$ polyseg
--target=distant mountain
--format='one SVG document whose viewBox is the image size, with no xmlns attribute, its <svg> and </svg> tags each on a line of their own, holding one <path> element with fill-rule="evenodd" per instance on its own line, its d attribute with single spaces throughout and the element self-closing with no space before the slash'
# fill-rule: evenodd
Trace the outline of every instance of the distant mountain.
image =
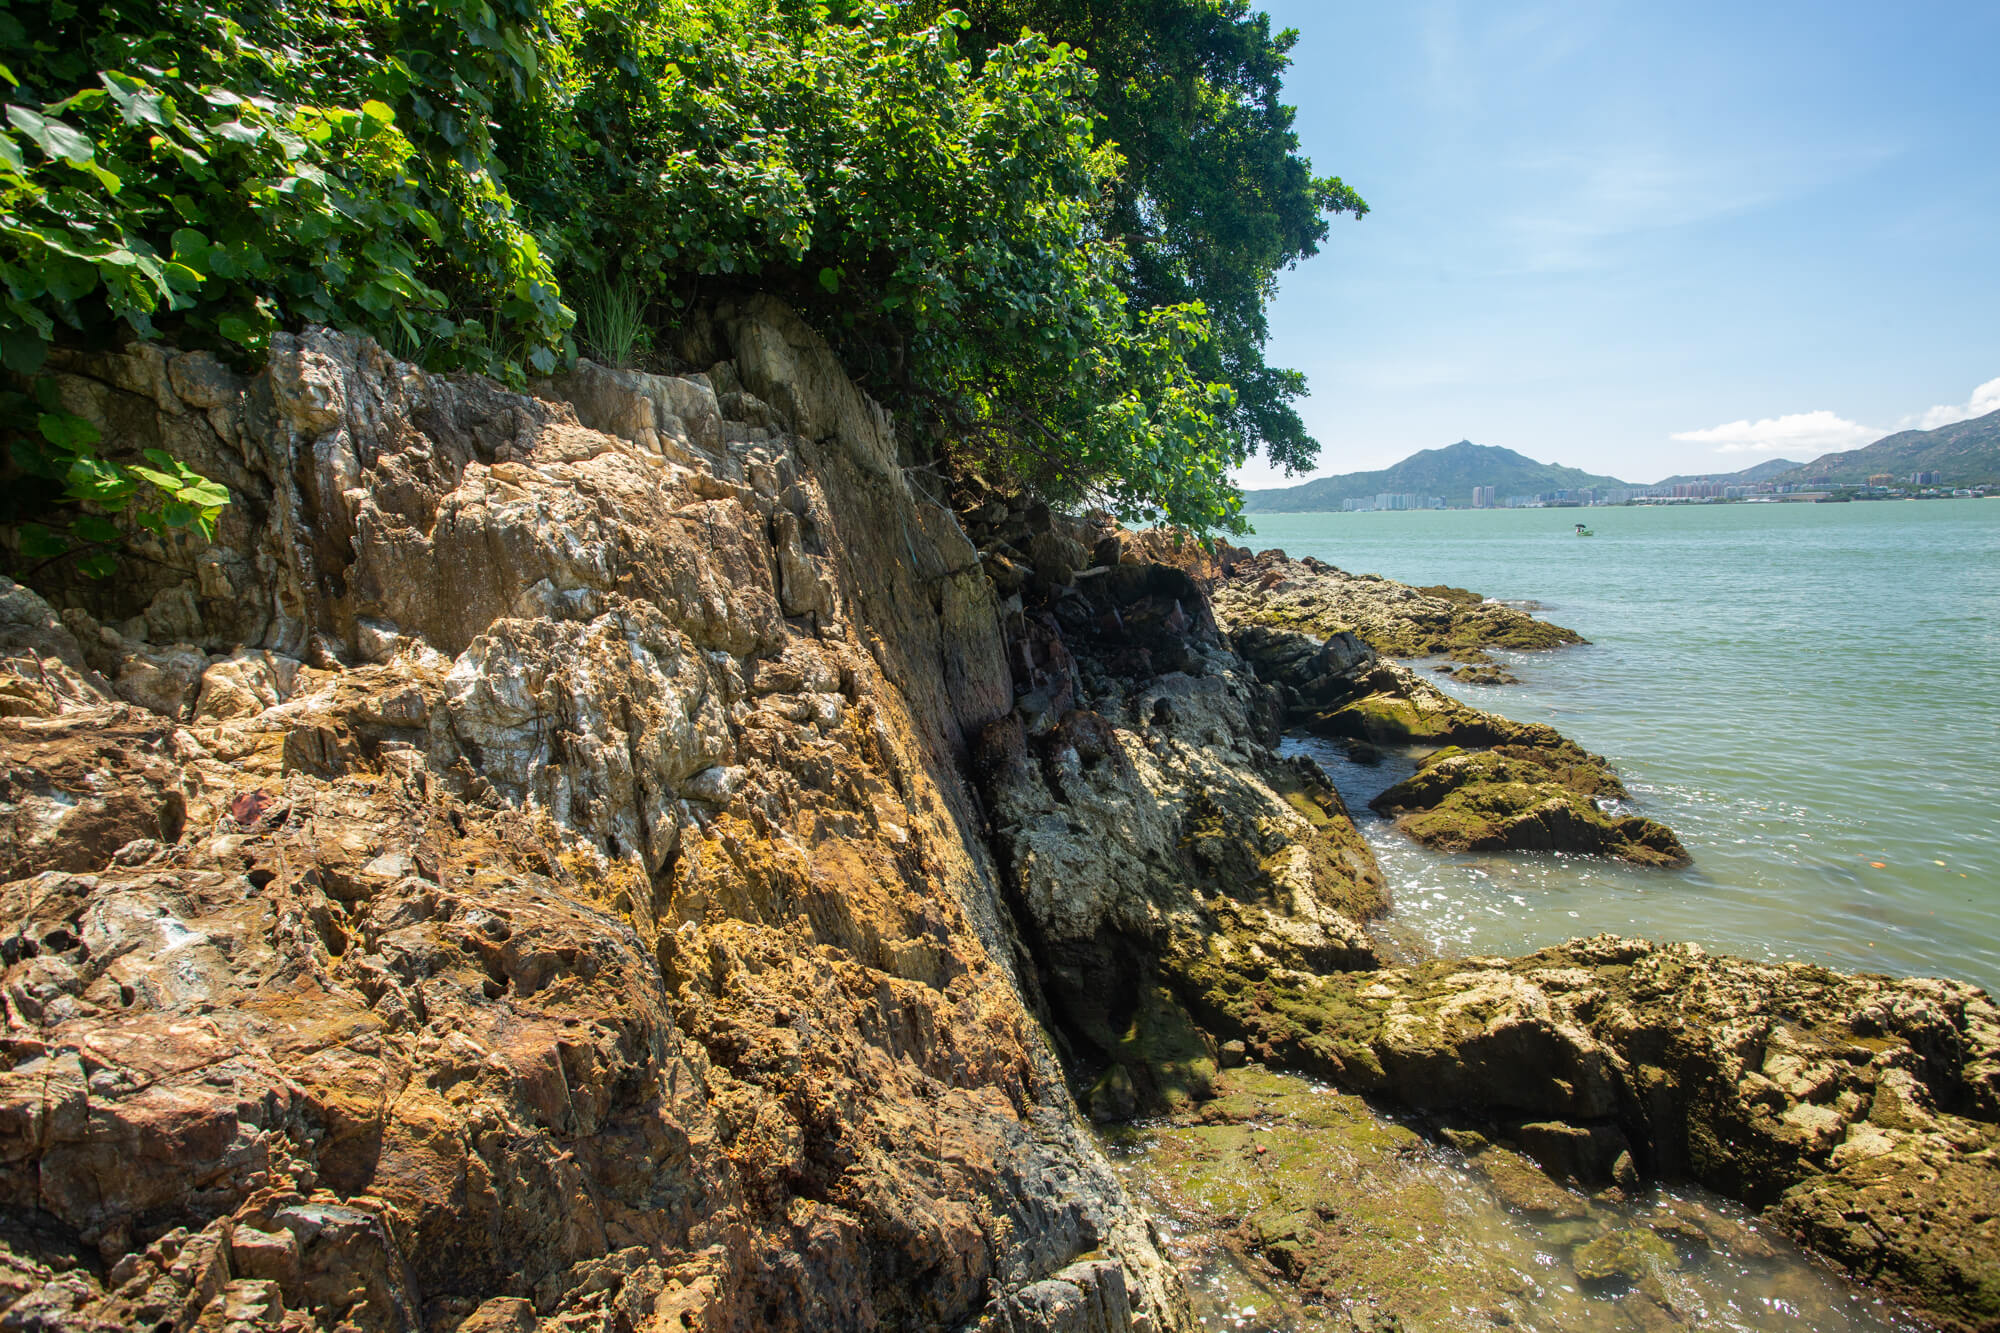
<svg viewBox="0 0 2000 1333">
<path fill-rule="evenodd" d="M 1470 507 L 1474 486 L 1494 486 L 1497 498 L 1596 487 L 1627 487 L 1630 483 L 1568 467 L 1539 463 L 1512 450 L 1462 441 L 1444 448 L 1422 451 L 1387 469 L 1321 478 L 1298 486 L 1245 491 L 1245 510 L 1269 512 L 1305 512 L 1340 509 L 1344 500 L 1368 498 L 1384 493 L 1443 497 L 1451 507 Z"/>
<path fill-rule="evenodd" d="M 1870 475 L 1889 474 L 1902 480 L 1915 471 L 1938 471 L 1943 485 L 1966 486 L 2000 483 L 2000 410 L 1987 415 L 1928 431 L 1909 431 L 1893 434 L 1862 449 L 1825 455 L 1785 475 L 1787 482 L 1825 477 L 1837 484 L 1864 484 Z"/>
<path fill-rule="evenodd" d="M 1661 487 L 1704 482 L 1743 485 L 1765 481 L 1782 474 L 1798 470 L 1802 465 L 1792 460 L 1774 459 L 1731 473 L 1701 474 L 1686 474 L 1671 476 L 1653 485 Z"/>
</svg>

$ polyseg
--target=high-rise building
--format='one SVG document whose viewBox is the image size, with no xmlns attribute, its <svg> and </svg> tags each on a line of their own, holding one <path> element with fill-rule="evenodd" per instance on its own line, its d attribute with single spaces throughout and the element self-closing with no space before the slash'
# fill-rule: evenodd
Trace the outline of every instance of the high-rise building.
<svg viewBox="0 0 2000 1333">
<path fill-rule="evenodd" d="M 1492 508 L 1496 506 L 1496 487 L 1489 485 L 1472 487 L 1472 507 L 1476 509 Z"/>
</svg>

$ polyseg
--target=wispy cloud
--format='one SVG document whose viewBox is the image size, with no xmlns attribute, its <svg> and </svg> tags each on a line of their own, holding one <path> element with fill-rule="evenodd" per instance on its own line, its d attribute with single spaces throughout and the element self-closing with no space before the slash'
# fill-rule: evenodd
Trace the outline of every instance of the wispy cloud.
<svg viewBox="0 0 2000 1333">
<path fill-rule="evenodd" d="M 1995 378 L 1976 387 L 1965 405 L 1939 405 L 1907 418 L 1901 423 L 1905 428 L 1928 430 L 1985 415 L 2000 409 L 2000 378 Z"/>
<path fill-rule="evenodd" d="M 1756 420 L 1741 420 L 1703 429 L 1674 433 L 1673 440 L 1714 445 L 1717 453 L 1787 453 L 1804 450 L 1808 456 L 1859 448 L 1888 433 L 1841 417 L 1828 409 Z"/>
<path fill-rule="evenodd" d="M 1759 210 L 1867 171 L 1896 155 L 1888 144 L 1846 144 L 1833 149 L 1742 152 L 1718 145 L 1626 141 L 1520 155 L 1510 164 L 1522 179 L 1537 182 L 1530 204 L 1501 219 L 1523 267 L 1536 273 L 1598 269 L 1614 261 L 1616 241 L 1629 236 L 1698 225 Z"/>
</svg>

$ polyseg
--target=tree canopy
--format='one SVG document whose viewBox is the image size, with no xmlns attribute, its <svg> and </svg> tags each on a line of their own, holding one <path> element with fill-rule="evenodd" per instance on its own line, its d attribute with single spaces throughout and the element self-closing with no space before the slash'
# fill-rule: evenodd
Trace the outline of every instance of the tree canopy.
<svg viewBox="0 0 2000 1333">
<path fill-rule="evenodd" d="M 1290 402 L 1307 391 L 1301 374 L 1266 364 L 1267 308 L 1280 272 L 1317 253 L 1336 214 L 1366 215 L 1368 204 L 1337 177 L 1315 177 L 1294 133 L 1294 111 L 1279 100 L 1297 33 L 1271 30 L 1270 18 L 1243 0 L 964 0 L 975 44 L 996 45 L 1027 29 L 1076 46 L 1099 76 L 1091 99 L 1099 142 L 1115 144 L 1125 160 L 1110 193 L 1106 230 L 1125 248 L 1131 263 L 1121 285 L 1137 306 L 1150 310 L 1199 300 L 1207 313 L 1214 337 L 1195 360 L 1203 372 L 1232 384 L 1237 397 L 1227 423 L 1243 456 L 1259 452 L 1296 472 L 1310 466 L 1318 450 Z"/>
<path fill-rule="evenodd" d="M 833 6 L 802 0 L 334 0 L 1 0 L 0 360 L 31 378 L 50 343 L 161 335 L 255 360 L 273 331 L 314 321 L 367 333 L 433 369 L 476 369 L 517 382 L 578 354 L 577 308 L 663 327 L 725 287 L 770 289 L 797 304 L 940 451 L 1073 500 L 1208 530 L 1241 526 L 1226 470 L 1255 447 L 1296 465 L 1312 454 L 1289 400 L 1303 390 L 1298 376 L 1263 364 L 1264 310 L 1277 271 L 1316 249 L 1332 212 L 1366 207 L 1338 182 L 1312 178 L 1276 94 L 1290 40 L 1237 0 L 976 2 L 969 15 L 910 4 Z M 45 503 L 89 513 L 138 505 L 152 523 L 207 524 L 220 497 L 166 459 L 128 459 L 56 411 L 14 439 L 11 465 Z"/>
</svg>

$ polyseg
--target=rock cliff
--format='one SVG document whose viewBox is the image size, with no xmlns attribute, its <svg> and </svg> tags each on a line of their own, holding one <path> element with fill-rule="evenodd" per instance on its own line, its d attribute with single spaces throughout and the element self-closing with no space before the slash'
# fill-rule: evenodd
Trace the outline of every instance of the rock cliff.
<svg viewBox="0 0 2000 1333">
<path fill-rule="evenodd" d="M 963 755 L 1014 702 L 996 597 L 952 514 L 906 481 L 888 422 L 792 316 L 755 302 L 717 320 L 714 369 L 679 379 L 583 368 L 527 397 L 475 379 L 429 377 L 334 333 L 278 338 L 266 371 L 242 381 L 202 354 L 71 355 L 56 366 L 65 401 L 115 440 L 164 445 L 233 491 L 218 542 L 203 550 L 142 539 L 113 584 L 0 595 L 0 850 L 7 1034 L 0 1055 L 0 1298 L 9 1327 L 453 1329 L 1175 1329 L 1183 1318 L 1176 1284 L 1080 1123 L 1038 1029 Z"/>
</svg>

